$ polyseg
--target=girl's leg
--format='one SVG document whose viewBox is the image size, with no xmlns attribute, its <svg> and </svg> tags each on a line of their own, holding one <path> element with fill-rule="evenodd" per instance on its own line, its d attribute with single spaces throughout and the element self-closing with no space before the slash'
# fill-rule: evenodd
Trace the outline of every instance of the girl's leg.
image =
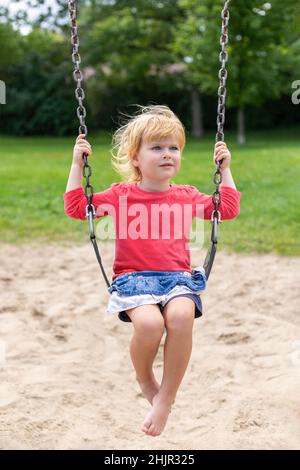
<svg viewBox="0 0 300 470">
<path fill-rule="evenodd" d="M 125 311 L 133 323 L 134 333 L 130 345 L 130 353 L 132 362 L 136 372 L 136 378 L 144 395 L 152 405 L 152 399 L 159 389 L 159 385 L 156 380 L 152 369 L 154 360 L 158 350 L 165 327 L 164 319 L 157 304 L 153 305 L 147 304 Z"/>
<path fill-rule="evenodd" d="M 161 433 L 165 425 L 178 389 L 182 380 L 190 359 L 192 348 L 192 339 L 195 310 L 195 305 L 192 299 L 184 297 L 177 297 L 169 302 L 166 306 L 163 313 L 167 331 L 167 335 L 164 347 L 164 368 L 161 386 L 158 393 L 153 399 L 153 406 L 146 418 L 141 429 L 148 435 L 156 436 Z"/>
</svg>

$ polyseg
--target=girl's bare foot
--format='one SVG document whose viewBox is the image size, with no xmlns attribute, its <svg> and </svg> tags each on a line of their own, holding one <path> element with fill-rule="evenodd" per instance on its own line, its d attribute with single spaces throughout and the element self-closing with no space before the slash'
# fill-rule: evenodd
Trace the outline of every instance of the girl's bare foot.
<svg viewBox="0 0 300 470">
<path fill-rule="evenodd" d="M 141 389 L 142 393 L 144 396 L 149 402 L 152 406 L 153 398 L 158 392 L 160 387 L 156 380 L 154 376 L 153 377 L 153 378 L 147 381 L 142 381 L 138 379 L 137 380 Z"/>
<path fill-rule="evenodd" d="M 153 405 L 151 411 L 147 415 L 143 423 L 142 427 L 142 431 L 146 434 L 152 436 L 156 436 L 160 435 L 164 428 L 167 422 L 168 416 L 171 411 L 171 406 L 172 402 L 167 401 L 163 399 L 158 394 L 153 397 Z"/>
</svg>

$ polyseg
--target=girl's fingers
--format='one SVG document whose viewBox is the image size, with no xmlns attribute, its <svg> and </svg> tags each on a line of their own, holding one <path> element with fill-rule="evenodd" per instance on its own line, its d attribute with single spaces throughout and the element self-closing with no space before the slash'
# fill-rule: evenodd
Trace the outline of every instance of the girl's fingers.
<svg viewBox="0 0 300 470">
<path fill-rule="evenodd" d="M 86 145 L 91 146 L 91 144 L 83 139 L 81 139 L 76 142 L 77 146 L 78 144 L 82 144 Z"/>
<path fill-rule="evenodd" d="M 79 150 L 82 152 L 89 153 L 87 154 L 92 154 L 92 150 L 91 149 L 87 147 L 79 146 Z"/>
<path fill-rule="evenodd" d="M 85 143 L 79 143 L 78 142 L 77 147 L 83 148 L 81 147 L 86 147 L 91 149 L 92 148 L 91 145 L 84 142 Z"/>
<path fill-rule="evenodd" d="M 216 155 L 227 154 L 227 155 L 230 154 L 229 150 L 227 149 L 220 149 L 215 152 Z"/>
<path fill-rule="evenodd" d="M 218 152 L 216 155 L 216 157 L 228 156 L 230 154 L 226 151 L 222 151 L 224 152 Z"/>
<path fill-rule="evenodd" d="M 76 145 L 75 149 L 76 148 L 77 148 L 81 150 L 88 149 L 90 151 L 92 151 L 92 148 L 89 146 L 81 144 L 82 145 Z"/>
<path fill-rule="evenodd" d="M 221 156 L 216 157 L 217 162 L 218 161 L 222 160 L 227 159 L 227 156 L 225 155 Z"/>
<path fill-rule="evenodd" d="M 88 141 L 85 138 L 85 134 L 80 134 L 76 139 L 76 144 L 81 143 L 85 143 L 89 145 L 90 145 Z"/>
<path fill-rule="evenodd" d="M 217 152 L 225 150 L 229 151 L 228 150 L 228 149 L 226 145 L 227 144 L 218 145 L 216 144 L 215 148 L 215 152 Z"/>
</svg>

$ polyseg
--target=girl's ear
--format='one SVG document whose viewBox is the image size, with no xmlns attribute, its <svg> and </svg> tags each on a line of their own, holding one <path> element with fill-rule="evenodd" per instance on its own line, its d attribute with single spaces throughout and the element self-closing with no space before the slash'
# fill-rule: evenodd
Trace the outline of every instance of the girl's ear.
<svg viewBox="0 0 300 470">
<path fill-rule="evenodd" d="M 135 157 L 133 158 L 132 159 L 132 163 L 136 168 L 138 165 L 138 161 L 136 157 Z"/>
</svg>

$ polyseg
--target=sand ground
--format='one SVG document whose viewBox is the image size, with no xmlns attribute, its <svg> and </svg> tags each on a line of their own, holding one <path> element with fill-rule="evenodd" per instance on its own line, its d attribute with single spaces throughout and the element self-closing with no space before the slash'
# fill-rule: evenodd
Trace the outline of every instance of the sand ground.
<svg viewBox="0 0 300 470">
<path fill-rule="evenodd" d="M 206 290 L 202 296 L 204 315 L 195 321 L 192 357 L 164 433 L 158 437 L 145 436 L 139 428 L 150 406 L 138 390 L 130 360 L 129 348 L 132 326 L 106 314 L 108 295 L 90 242 L 84 245 L 32 244 L 22 246 L 0 245 L 0 449 L 7 449 L 300 449 L 300 258 L 280 257 L 273 255 L 231 255 L 219 252 Z M 103 263 L 111 277 L 114 249 L 112 244 L 106 244 L 102 246 Z M 154 364 L 158 378 L 162 376 L 163 345 Z M 192 266 L 201 265 L 205 254 L 192 255 Z"/>
</svg>

